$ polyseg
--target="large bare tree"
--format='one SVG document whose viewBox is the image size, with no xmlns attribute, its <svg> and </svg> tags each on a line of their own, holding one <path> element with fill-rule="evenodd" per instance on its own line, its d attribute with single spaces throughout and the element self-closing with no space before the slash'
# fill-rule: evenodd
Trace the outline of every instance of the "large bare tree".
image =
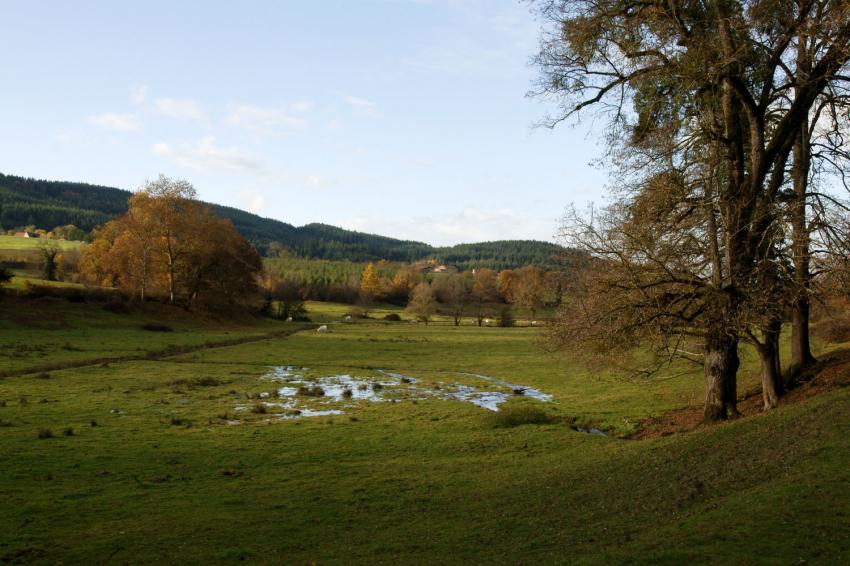
<svg viewBox="0 0 850 566">
<path fill-rule="evenodd" d="M 776 261 L 783 211 L 781 195 L 794 149 L 815 105 L 830 87 L 846 80 L 844 74 L 850 54 L 850 8 L 847 3 L 827 0 L 709 0 L 695 1 L 643 0 L 549 0 L 536 2 L 548 30 L 537 58 L 542 77 L 536 94 L 558 98 L 561 112 L 546 121 L 551 127 L 594 107 L 609 116 L 609 138 L 615 148 L 642 154 L 644 179 L 656 178 L 661 168 L 682 176 L 681 182 L 663 183 L 650 201 L 667 204 L 668 212 L 690 203 L 703 209 L 701 224 L 689 224 L 683 234 L 703 233 L 700 260 L 685 272 L 702 283 L 708 280 L 711 292 L 700 297 L 699 315 L 687 324 L 698 325 L 703 339 L 702 357 L 706 380 L 705 419 L 713 422 L 735 414 L 737 349 L 740 338 L 759 338 L 767 357 L 776 344 L 776 315 L 754 299 L 774 290 L 783 279 L 767 267 Z M 657 183 L 635 183 L 635 192 L 621 197 L 629 207 Z M 654 259 L 639 254 L 629 260 L 652 266 Z M 801 37 L 810 43 L 801 57 Z M 753 323 L 762 336 L 751 330 Z"/>
</svg>

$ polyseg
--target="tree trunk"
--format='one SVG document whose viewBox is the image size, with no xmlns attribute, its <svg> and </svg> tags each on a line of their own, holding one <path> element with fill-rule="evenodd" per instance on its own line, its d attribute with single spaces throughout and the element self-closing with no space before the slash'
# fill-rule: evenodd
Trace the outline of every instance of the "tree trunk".
<svg viewBox="0 0 850 566">
<path fill-rule="evenodd" d="M 781 331 L 781 321 L 772 321 L 763 332 L 763 343 L 756 346 L 760 358 L 763 400 L 765 411 L 777 407 L 778 402 L 784 391 L 781 375 L 781 369 L 779 351 L 779 339 Z"/>
<path fill-rule="evenodd" d="M 815 359 L 811 352 L 809 334 L 809 313 L 810 309 L 809 294 L 811 282 L 810 261 L 810 237 L 806 214 L 809 178 L 811 167 L 811 152 L 809 132 L 810 122 L 808 116 L 803 122 L 798 132 L 792 148 L 793 159 L 791 173 L 794 194 L 790 214 L 790 222 L 792 230 L 792 251 L 794 270 L 794 299 L 792 303 L 792 351 L 789 375 L 792 379 L 802 370 L 814 363 Z M 810 56 L 808 39 L 803 35 L 798 44 L 798 72 L 802 79 L 808 78 L 810 69 Z"/>
<path fill-rule="evenodd" d="M 706 393 L 703 420 L 707 422 L 716 422 L 739 416 L 737 408 L 737 371 L 740 363 L 737 352 L 737 339 L 728 336 L 709 340 L 707 344 L 704 359 L 704 371 L 706 383 Z"/>
<path fill-rule="evenodd" d="M 801 370 L 812 365 L 816 360 L 811 352 L 809 328 L 810 316 L 810 305 L 807 297 L 804 298 L 800 297 L 794 305 L 792 313 L 792 332 L 791 365 L 788 373 L 792 376 L 798 375 Z"/>
</svg>

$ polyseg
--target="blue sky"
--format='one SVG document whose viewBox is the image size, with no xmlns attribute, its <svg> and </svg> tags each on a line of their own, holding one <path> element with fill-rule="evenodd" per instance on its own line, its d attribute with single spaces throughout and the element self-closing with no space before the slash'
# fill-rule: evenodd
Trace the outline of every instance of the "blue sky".
<svg viewBox="0 0 850 566">
<path fill-rule="evenodd" d="M 191 2 L 37 2 L 9 0 L 0 7 L 4 25 L 0 64 L 5 74 L 0 97 L 0 172 L 41 178 L 90 182 L 133 189 L 161 173 L 190 180 L 204 200 L 230 205 L 299 225 L 320 222 L 438 245 L 507 238 L 552 240 L 566 205 L 600 199 L 607 177 L 590 163 L 601 154 L 599 134 L 581 125 L 550 130 L 531 127 L 554 107 L 525 97 L 537 73 L 528 63 L 537 46 L 538 26 L 525 3 L 508 0 L 399 0 Z"/>
</svg>

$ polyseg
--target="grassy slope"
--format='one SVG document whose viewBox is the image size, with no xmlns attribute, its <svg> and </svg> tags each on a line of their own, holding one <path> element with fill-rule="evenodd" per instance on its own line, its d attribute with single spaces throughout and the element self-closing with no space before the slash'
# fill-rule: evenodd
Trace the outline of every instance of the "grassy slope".
<svg viewBox="0 0 850 566">
<path fill-rule="evenodd" d="M 578 434 L 563 423 L 493 429 L 491 414 L 468 404 L 434 401 L 363 406 L 350 416 L 269 423 L 259 414 L 238 426 L 226 426 L 221 418 L 248 394 L 269 389 L 259 378 L 269 364 L 303 364 L 319 372 L 369 373 L 378 366 L 428 378 L 437 370 L 479 371 L 554 393 L 557 403 L 546 407 L 553 415 L 579 418 L 628 431 L 634 420 L 698 399 L 701 387 L 699 376 L 639 383 L 542 356 L 533 346 L 534 329 L 433 328 L 359 323 L 333 326 L 331 334 L 303 333 L 286 338 L 198 352 L 159 362 L 135 362 L 52 372 L 51 379 L 20 377 L 0 380 L 0 419 L 11 426 L 0 428 L 0 450 L 15 457 L 0 459 L 0 556 L 71 562 L 230 562 L 245 558 L 263 562 L 375 563 L 702 562 L 727 563 L 847 560 L 850 546 L 845 526 L 850 515 L 850 441 L 846 433 L 850 391 L 845 388 L 768 415 L 739 421 L 704 432 L 636 442 Z M 77 318 L 69 304 L 64 325 L 25 336 L 29 344 L 48 343 L 44 358 L 68 355 L 56 344 L 105 324 L 98 353 L 149 336 L 134 330 L 144 316 L 112 320 L 109 313 Z M 218 386 L 192 388 L 179 381 L 201 377 L 218 379 Z M 0 328 L 0 345 L 18 337 L 22 326 Z M 51 428 L 58 438 L 36 440 L 41 428 Z M 187 322 L 186 334 L 209 332 Z M 192 426 L 172 426 L 172 418 L 192 422 Z M 151 336 L 150 340 L 174 339 L 177 334 Z M 65 427 L 74 427 L 75 436 L 61 436 Z"/>
<path fill-rule="evenodd" d="M 0 300 L 0 371 L 15 371 L 52 364 L 103 358 L 118 358 L 162 351 L 170 346 L 190 346 L 248 336 L 258 336 L 281 330 L 282 324 L 263 319 L 236 322 L 206 318 L 187 317 L 184 311 L 178 309 L 158 308 L 153 305 L 146 311 L 125 315 L 106 311 L 97 303 L 86 305 L 72 304 L 60 299 L 43 298 L 34 301 Z M 147 323 L 162 323 L 172 328 L 173 332 L 150 332 L 141 327 Z"/>
</svg>

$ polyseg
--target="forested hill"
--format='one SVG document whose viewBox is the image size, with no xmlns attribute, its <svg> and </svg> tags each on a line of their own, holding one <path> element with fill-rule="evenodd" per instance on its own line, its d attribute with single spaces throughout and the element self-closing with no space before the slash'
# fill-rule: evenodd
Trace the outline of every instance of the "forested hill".
<svg viewBox="0 0 850 566">
<path fill-rule="evenodd" d="M 500 241 L 436 248 L 421 242 L 407 241 L 353 231 L 318 223 L 297 227 L 277 220 L 265 218 L 235 208 L 211 204 L 216 214 L 232 220 L 236 228 L 265 254 L 273 242 L 278 242 L 293 253 L 301 257 L 362 262 L 382 259 L 407 262 L 428 259 L 454 264 L 464 269 L 479 267 L 506 269 L 532 264 L 546 267 L 554 255 L 558 255 L 564 249 L 553 244 L 539 241 Z M 87 231 L 126 211 L 128 199 L 132 193 L 122 189 L 81 183 L 49 181 L 0 174 L 0 227 L 7 229 L 33 225 L 45 229 L 71 224 Z"/>
</svg>

